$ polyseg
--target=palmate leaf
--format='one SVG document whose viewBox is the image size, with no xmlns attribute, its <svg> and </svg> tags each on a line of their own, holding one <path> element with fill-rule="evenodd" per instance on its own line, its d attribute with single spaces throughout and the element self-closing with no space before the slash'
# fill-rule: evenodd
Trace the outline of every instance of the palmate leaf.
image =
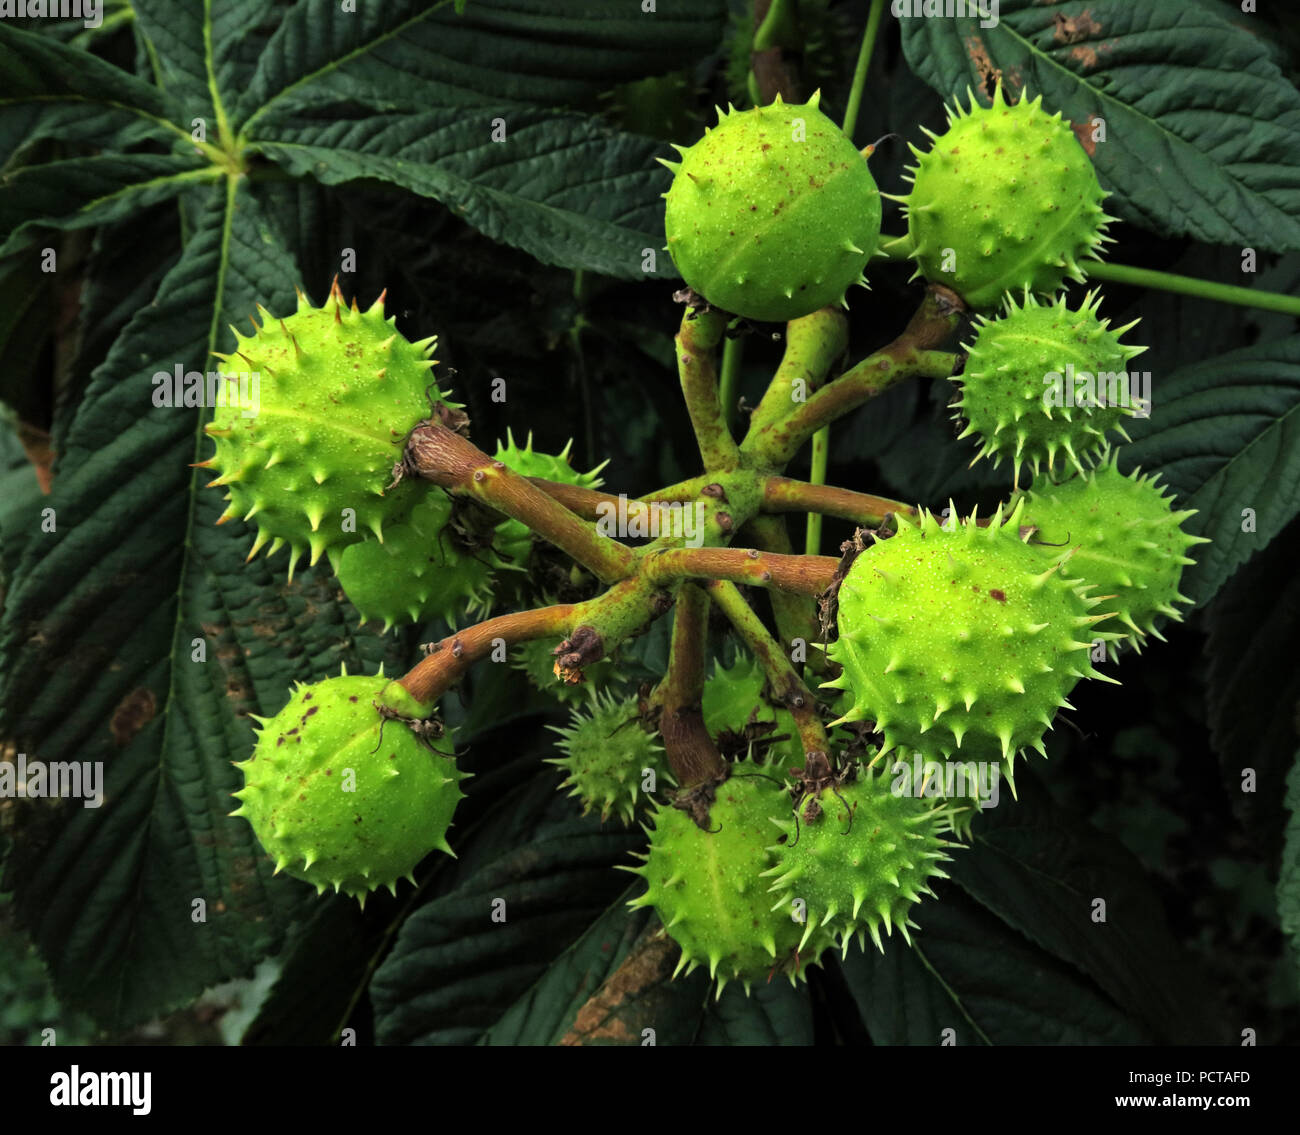
<svg viewBox="0 0 1300 1135">
<path fill-rule="evenodd" d="M 1033 781 L 1017 779 L 1018 797 L 986 812 L 976 826 L 972 846 L 954 854 L 951 875 L 958 886 L 1026 938 L 1086 974 L 1117 1005 L 1163 1043 L 1219 1043 L 1211 993 L 1164 923 L 1158 896 L 1133 857 L 1122 845 L 1056 806 Z M 923 907 L 917 920 L 928 926 L 929 911 Z M 1105 902 L 1104 921 L 1097 914 L 1097 899 Z"/>
<path fill-rule="evenodd" d="M 267 136 L 263 120 L 281 113 L 281 104 L 316 105 L 342 98 L 377 97 L 391 109 L 431 109 L 456 105 L 508 104 L 562 107 L 590 105 L 608 85 L 681 69 L 716 50 L 727 16 L 723 0 L 658 0 L 649 13 L 639 3 L 610 4 L 602 0 L 476 0 L 459 16 L 446 0 L 389 0 L 385 4 L 358 4 L 355 12 L 344 12 L 334 0 L 301 0 L 285 17 L 260 60 L 256 74 L 239 103 L 235 116 L 252 138 Z"/>
<path fill-rule="evenodd" d="M 659 143 L 610 130 L 586 116 L 526 108 L 450 109 L 414 114 L 381 115 L 359 109 L 350 121 L 289 120 L 277 124 L 281 140 L 257 143 L 261 152 L 296 176 L 314 176 L 327 185 L 374 178 L 440 201 L 492 239 L 518 247 L 544 263 L 587 269 L 622 278 L 676 275 L 661 245 L 659 193 L 668 187 L 670 176 L 653 162 Z M 505 129 L 505 142 L 492 139 L 495 126 Z M 654 272 L 647 271 L 648 256 L 653 256 Z"/>
<path fill-rule="evenodd" d="M 726 18 L 722 4 L 660 3 L 652 14 L 591 1 L 557 7 L 542 0 L 487 0 L 457 17 L 446 4 L 393 3 L 346 15 L 329 3 L 300 3 L 277 30 L 239 107 L 240 131 L 254 149 L 298 176 L 313 176 L 328 184 L 374 178 L 443 202 L 492 239 L 513 245 L 546 263 L 627 278 L 676 275 L 662 245 L 660 196 L 671 180 L 653 159 L 663 147 L 651 140 L 615 131 L 586 115 L 541 109 L 595 105 L 596 94 L 611 83 L 682 68 L 715 46 Z"/>
<path fill-rule="evenodd" d="M 991 88 L 991 77 L 999 70 L 1010 94 L 1025 88 L 1070 120 L 1092 157 L 1104 186 L 1116 194 L 1105 203 L 1111 212 L 1161 234 L 1275 250 L 1300 250 L 1300 96 L 1259 36 L 1225 18 L 1222 10 L 1208 4 L 1093 0 L 1089 1 L 1003 0 L 995 26 L 982 28 L 977 17 L 901 19 L 904 49 L 910 66 L 945 97 Z M 1093 118 L 1105 120 L 1106 141 L 1092 142 Z"/>
<path fill-rule="evenodd" d="M 1280 924 L 1287 941 L 1294 964 L 1294 982 L 1296 990 L 1300 993 L 1300 754 L 1298 752 L 1287 780 L 1286 807 L 1290 813 L 1277 887 L 1277 901 Z"/>
<path fill-rule="evenodd" d="M 1231 578 L 1206 609 L 1205 622 L 1209 635 L 1206 644 L 1205 694 L 1211 741 L 1219 759 L 1225 793 L 1247 837 L 1270 856 L 1275 855 L 1285 830 L 1284 804 L 1287 794 L 1287 776 L 1295 762 L 1296 711 L 1300 711 L 1300 673 L 1294 664 L 1295 644 L 1300 633 L 1300 577 L 1295 568 L 1300 549 L 1300 521 L 1294 523 Z"/>
<path fill-rule="evenodd" d="M 1178 507 L 1198 510 L 1186 523 L 1186 528 L 1212 540 L 1191 550 L 1196 564 L 1186 570 L 1180 589 L 1199 604 L 1207 602 L 1240 565 L 1264 546 L 1300 511 L 1300 335 L 1237 350 L 1152 379 L 1151 417 L 1133 420 L 1127 427 L 1134 441 L 1118 450 L 1119 466 L 1127 472 L 1139 465 L 1145 472 L 1158 472 L 1178 496 Z"/>
<path fill-rule="evenodd" d="M 909 949 L 895 932 L 879 953 L 869 942 L 865 952 L 853 944 L 844 960 L 828 962 L 841 968 L 874 1043 L 882 1045 L 1125 1045 L 1151 1043 L 1152 1036 L 1069 965 L 1032 945 L 1005 923 L 956 888 L 946 884 L 913 916 L 921 929 L 914 933 L 915 948 Z"/>
<path fill-rule="evenodd" d="M 0 73 L 5 77 L 0 92 L 0 164 L 7 165 L 20 148 L 47 137 L 64 142 L 86 142 L 107 148 L 152 138 L 167 146 L 180 139 L 188 140 L 189 132 L 176 125 L 178 104 L 157 89 L 105 61 L 43 35 L 22 31 L 0 20 Z"/>
<path fill-rule="evenodd" d="M 209 351 L 228 342 L 227 322 L 240 318 L 259 300 L 285 306 L 292 298 L 293 266 L 267 240 L 254 200 L 233 185 L 211 189 L 197 230 L 151 306 L 137 314 L 100 367 L 69 428 L 49 506 L 56 529 L 29 537 L 13 570 L 0 635 L 6 732 L 31 759 L 104 762 L 106 798 L 101 808 L 33 803 L 5 872 L 20 911 L 49 962 L 58 992 L 111 1026 L 124 1026 L 186 1001 L 208 985 L 245 971 L 277 944 L 306 887 L 270 878 L 270 865 L 245 822 L 228 817 L 239 775 L 229 765 L 252 744 L 248 712 L 272 713 L 283 704 L 291 681 L 335 675 L 341 663 L 373 673 L 384 654 L 379 639 L 347 629 L 335 589 L 319 569 L 285 584 L 283 566 L 244 562 L 249 533 L 213 527 L 221 503 L 216 491 L 198 494 L 201 411 L 152 406 L 152 374 L 176 365 L 206 371 Z M 206 921 L 193 919 L 195 900 L 206 903 Z"/>
</svg>

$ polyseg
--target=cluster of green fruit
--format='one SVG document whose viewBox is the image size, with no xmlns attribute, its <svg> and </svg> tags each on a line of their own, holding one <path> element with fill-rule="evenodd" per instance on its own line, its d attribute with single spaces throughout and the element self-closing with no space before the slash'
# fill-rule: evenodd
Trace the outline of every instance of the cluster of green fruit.
<svg viewBox="0 0 1300 1135">
<path fill-rule="evenodd" d="M 229 504 L 219 523 L 234 518 L 257 521 L 258 531 L 249 559 L 269 544 L 267 556 L 288 548 L 290 580 L 300 558 L 309 552 L 311 565 L 327 554 L 344 591 L 363 619 L 381 619 L 385 627 L 478 613 L 490 608 L 494 575 L 501 570 L 526 570 L 533 544 L 530 532 L 516 520 L 460 514 L 448 496 L 406 483 L 389 483 L 410 429 L 440 406 L 450 413 L 459 410 L 430 380 L 435 338 L 410 343 L 395 329 L 395 317 L 385 318 L 382 295 L 367 311 L 346 304 L 336 280 L 327 303 L 316 309 L 301 292 L 295 313 L 279 320 L 259 307 L 264 322 L 249 337 L 232 328 L 238 344 L 233 355 L 220 354 L 227 376 L 241 363 L 263 377 L 261 404 L 252 415 L 233 398 L 217 411 L 205 431 L 216 443 L 216 454 L 199 464 L 220 474 L 210 485 L 225 488 Z M 599 470 L 581 474 L 569 463 L 569 446 L 556 456 L 534 450 L 531 436 L 521 449 L 509 432 L 494 456 L 518 474 L 587 487 L 600 485 Z"/>
<path fill-rule="evenodd" d="M 791 710 L 768 697 L 766 674 L 749 654 L 716 669 L 704 689 L 703 722 L 729 762 L 723 779 L 677 788 L 643 700 L 614 692 L 622 678 L 609 660 L 589 669 L 596 693 L 554 682 L 549 643 L 518 646 L 514 660 L 535 683 L 578 703 L 559 739 L 563 783 L 587 810 L 632 823 L 641 805 L 653 803 L 641 905 L 652 905 L 682 950 L 682 968 L 706 964 L 720 985 L 782 972 L 795 981 L 826 949 L 901 929 L 971 821 L 972 808 L 892 790 L 878 760 L 891 753 L 995 763 L 1007 777 L 1026 748 L 1043 752 L 1044 737 L 1077 681 L 1103 677 L 1092 663 L 1158 633 L 1157 618 L 1178 616 L 1179 584 L 1194 538 L 1154 479 L 1121 473 L 1106 436 L 1138 407 L 1045 398 L 1045 374 L 1122 372 L 1138 349 L 1121 343 L 1090 295 L 1077 310 L 1051 295 L 1102 247 L 1106 218 L 1094 170 L 1068 125 L 1027 99 L 1008 106 L 998 88 L 989 107 L 956 112 L 915 168 L 903 246 L 927 281 L 947 285 L 981 318 L 965 354 L 958 411 L 983 456 L 1011 459 L 1018 487 L 989 518 L 895 514 L 836 581 L 837 627 L 825 708 L 833 753 L 805 752 Z M 422 418 L 456 409 L 428 380 L 430 341 L 408 343 L 376 306 L 348 309 L 336 289 L 322 309 L 309 305 L 238 340 L 238 356 L 270 380 L 260 416 L 220 412 L 209 428 L 218 452 L 208 461 L 232 500 L 226 517 L 259 518 L 256 544 L 329 558 L 357 610 L 388 625 L 485 607 L 496 570 L 527 565 L 532 534 L 515 519 L 466 522 L 444 493 L 404 481 L 386 484 L 407 432 Z M 752 320 L 794 320 L 841 300 L 880 246 L 881 200 L 865 160 L 813 101 L 729 113 L 676 163 L 665 216 L 669 250 L 698 301 Z M 278 870 L 359 896 L 408 874 L 429 850 L 443 849 L 464 774 L 436 746 L 431 711 L 393 681 L 347 675 L 302 688 L 262 729 L 238 798 Z M 523 475 L 591 487 L 598 478 L 508 439 L 495 457 Z M 850 743 L 849 727 L 866 721 L 876 744 Z M 1036 473 L 1029 490 L 1018 489 L 1022 464 Z"/>
</svg>

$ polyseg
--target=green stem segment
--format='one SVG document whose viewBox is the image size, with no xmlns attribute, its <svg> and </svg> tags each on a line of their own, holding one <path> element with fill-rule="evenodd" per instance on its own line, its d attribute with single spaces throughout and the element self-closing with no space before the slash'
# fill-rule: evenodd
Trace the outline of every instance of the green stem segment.
<svg viewBox="0 0 1300 1135">
<path fill-rule="evenodd" d="M 1162 290 L 1235 305 L 1282 313 L 1293 316 L 1300 316 L 1300 297 L 1215 282 L 1154 270 L 1104 262 L 1088 262 L 1083 266 L 1089 278 L 1093 279 Z"/>
<path fill-rule="evenodd" d="M 1155 289 L 1245 307 L 1271 311 L 1293 316 L 1300 316 L 1300 297 L 1253 288 L 1219 283 L 1178 274 L 1102 261 L 1088 261 L 1082 265 L 1089 279 Z M 905 235 L 898 237 L 882 237 L 881 252 L 891 259 L 904 260 L 909 258 L 910 242 Z"/>
<path fill-rule="evenodd" d="M 814 751 L 829 752 L 829 741 L 819 713 L 816 698 L 805 684 L 780 646 L 771 636 L 754 610 L 746 601 L 734 583 L 720 580 L 713 580 L 706 584 L 709 596 L 727 617 L 762 667 L 770 685 L 772 698 L 786 707 L 794 717 L 805 753 Z"/>
<path fill-rule="evenodd" d="M 738 400 L 737 394 L 743 351 L 744 340 L 738 335 L 724 339 L 722 362 L 719 383 L 719 397 L 723 421 L 729 435 L 731 434 L 736 413 Z"/>
<path fill-rule="evenodd" d="M 797 639 L 802 639 L 805 644 L 818 641 L 820 637 L 820 621 L 818 604 L 813 596 L 775 589 L 767 593 L 780 640 L 792 648 Z M 788 528 L 783 518 L 771 515 L 761 515 L 753 518 L 746 531 L 751 535 L 753 544 L 761 550 L 782 555 L 793 555 L 793 549 Z M 825 656 L 822 652 L 814 651 L 806 656 L 806 665 L 817 674 L 825 670 Z"/>
<path fill-rule="evenodd" d="M 702 311 L 688 306 L 675 339 L 680 382 L 702 459 L 706 470 L 734 469 L 739 463 L 739 450 L 726 425 L 719 395 L 716 350 L 726 326 L 725 316 L 715 311 Z"/>
<path fill-rule="evenodd" d="M 864 88 L 866 75 L 868 71 L 885 6 L 885 0 L 872 0 L 853 77 L 846 111 L 842 125 L 843 132 L 852 140 Z"/>
<path fill-rule="evenodd" d="M 809 481 L 815 486 L 825 485 L 829 462 L 830 440 L 830 427 L 826 425 L 817 430 L 812 439 Z M 819 555 L 821 550 L 822 524 L 822 514 L 814 511 L 809 513 L 806 522 L 805 550 L 808 555 Z"/>
<path fill-rule="evenodd" d="M 848 343 L 847 320 L 840 310 L 828 307 L 787 323 L 786 346 L 782 359 L 768 388 L 751 417 L 748 434 L 741 446 L 742 455 L 751 453 L 760 437 L 788 417 L 793 409 L 804 402 L 822 386 L 835 363 L 845 353 Z"/>
<path fill-rule="evenodd" d="M 918 376 L 943 379 L 951 374 L 957 358 L 950 352 L 886 348 L 866 359 L 812 397 L 764 439 L 763 453 L 773 466 L 783 467 L 820 427 L 848 413 L 906 378 Z"/>
<path fill-rule="evenodd" d="M 775 471 L 783 468 L 818 429 L 854 409 L 902 379 L 913 376 L 943 378 L 951 374 L 957 360 L 954 354 L 933 349 L 947 341 L 956 329 L 965 306 L 956 293 L 944 285 L 929 285 L 926 296 L 902 334 L 893 342 L 829 383 L 780 419 L 775 416 L 755 422 L 740 449 L 750 463 Z"/>
</svg>

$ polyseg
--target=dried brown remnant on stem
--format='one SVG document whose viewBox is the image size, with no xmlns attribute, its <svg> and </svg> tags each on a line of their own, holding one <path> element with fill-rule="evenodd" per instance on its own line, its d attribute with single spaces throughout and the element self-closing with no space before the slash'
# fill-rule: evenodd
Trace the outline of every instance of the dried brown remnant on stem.
<svg viewBox="0 0 1300 1135">
<path fill-rule="evenodd" d="M 870 546 L 863 537 L 875 538 L 869 529 L 857 529 L 852 538 L 841 545 L 841 557 L 835 570 L 830 584 L 819 600 L 822 642 L 827 642 L 837 623 L 839 589 L 857 557 Z"/>
<path fill-rule="evenodd" d="M 593 627 L 584 625 L 578 627 L 552 651 L 555 656 L 554 673 L 559 680 L 570 685 L 581 683 L 584 679 L 584 668 L 604 658 L 605 648 L 602 638 Z"/>
</svg>

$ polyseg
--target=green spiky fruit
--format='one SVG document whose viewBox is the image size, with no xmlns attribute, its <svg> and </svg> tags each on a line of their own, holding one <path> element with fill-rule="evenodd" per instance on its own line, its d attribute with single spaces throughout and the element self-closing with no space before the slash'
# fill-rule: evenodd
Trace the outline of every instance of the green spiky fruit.
<svg viewBox="0 0 1300 1135">
<path fill-rule="evenodd" d="M 667 199 L 665 222 L 668 250 L 687 284 L 714 306 L 749 319 L 782 322 L 801 317 L 830 304 L 842 303 L 849 285 L 865 282 L 861 272 L 878 245 L 881 213 L 879 194 L 866 162 L 841 130 L 819 111 L 816 94 L 807 104 L 775 104 L 719 115 L 719 123 L 691 148 L 679 147 L 681 163 L 664 162 L 675 174 Z"/>
<path fill-rule="evenodd" d="M 395 625 L 441 618 L 455 624 L 462 615 L 483 613 L 490 605 L 494 572 L 509 566 L 488 547 L 471 553 L 461 548 L 449 525 L 453 507 L 450 497 L 440 492 L 429 492 L 404 521 L 389 528 L 384 542 L 369 540 L 346 547 L 333 558 L 340 585 L 362 617 L 362 624 L 370 619 L 383 620 L 385 632 Z"/>
<path fill-rule="evenodd" d="M 382 295 L 365 313 L 346 304 L 336 282 L 325 305 L 317 309 L 300 293 L 296 312 L 280 320 L 259 306 L 264 323 L 251 338 L 234 329 L 237 345 L 233 355 L 220 355 L 226 397 L 205 429 L 217 445 L 215 454 L 200 465 L 220 473 L 211 485 L 226 487 L 230 504 L 218 523 L 234 518 L 257 521 L 258 533 L 249 558 L 270 541 L 268 556 L 287 545 L 290 577 L 300 556 L 309 551 L 313 565 L 324 551 L 357 542 L 371 532 L 382 541 L 384 525 L 404 517 L 420 497 L 419 486 L 404 483 L 387 490 L 409 429 L 430 414 L 429 399 L 441 396 L 430 384 L 432 338 L 413 344 L 395 330 L 395 317 L 385 320 Z M 245 368 L 243 382 L 252 390 L 248 375 L 258 375 L 257 406 L 241 403 L 237 374 Z"/>
<path fill-rule="evenodd" d="M 562 787 L 571 787 L 570 795 L 581 799 L 584 815 L 598 809 L 603 822 L 613 813 L 631 824 L 637 804 L 646 799 L 645 782 L 647 772 L 653 772 L 655 789 L 675 783 L 660 745 L 639 726 L 637 701 L 618 698 L 608 693 L 591 691 L 586 709 L 575 709 L 567 727 L 550 726 L 560 737 L 561 757 L 547 760 L 567 772 Z"/>
<path fill-rule="evenodd" d="M 1069 309 L 1063 297 L 1043 305 L 1027 294 L 1023 306 L 1009 299 L 1004 316 L 981 320 L 958 383 L 961 391 L 956 417 L 966 423 L 960 438 L 976 435 L 982 444 L 977 457 L 992 457 L 996 464 L 1009 457 L 1017 480 L 1022 465 L 1053 468 L 1061 453 L 1082 472 L 1081 459 L 1104 444 L 1108 429 L 1123 433 L 1122 420 L 1147 409 L 1141 397 L 1134 397 L 1127 363 L 1147 348 L 1120 343 L 1120 337 L 1138 321 L 1113 331 L 1099 315 L 1100 297 L 1094 292 L 1087 295 L 1078 311 Z"/>
<path fill-rule="evenodd" d="M 781 766 L 802 764 L 803 752 L 796 723 L 788 709 L 775 706 L 763 696 L 767 683 L 762 668 L 751 654 L 740 654 L 729 669 L 716 661 L 713 673 L 704 686 L 702 708 L 705 726 L 711 736 L 729 735 L 736 740 L 748 738 L 754 752 L 761 752 Z"/>
<path fill-rule="evenodd" d="M 772 770 L 751 760 L 733 764 L 731 776 L 719 785 L 707 815 L 708 830 L 701 829 L 687 812 L 669 805 L 657 806 L 645 864 L 631 870 L 645 878 L 649 889 L 629 904 L 634 907 L 653 906 L 682 953 L 675 974 L 706 964 L 720 991 L 731 980 L 739 980 L 748 991 L 751 983 L 765 981 L 775 972 L 784 972 L 793 984 L 832 942 L 828 932 L 816 931 L 803 950 L 796 951 L 805 929 L 788 911 L 773 911 L 768 881 L 760 876 L 772 866 L 773 821 L 790 814 L 790 797 L 772 778 Z"/>
<path fill-rule="evenodd" d="M 770 890 L 777 897 L 774 909 L 788 912 L 793 901 L 800 898 L 806 907 L 805 940 L 822 930 L 834 935 L 845 954 L 854 935 L 864 942 L 866 935 L 883 951 L 880 927 L 889 935 L 896 925 L 910 946 L 909 911 L 925 894 L 933 896 L 929 880 L 948 877 L 939 865 L 950 859 L 944 835 L 952 829 L 949 810 L 923 798 L 892 793 L 887 777 L 859 768 L 855 780 L 809 792 L 799 800 L 799 820 L 792 815 L 777 821 L 784 837 L 770 848 L 776 862 L 764 874 L 773 877 Z"/>
<path fill-rule="evenodd" d="M 948 130 L 937 136 L 926 130 L 934 145 L 927 154 L 912 146 L 919 163 L 910 169 L 912 188 L 905 200 L 909 231 L 905 243 L 918 266 L 917 275 L 953 288 L 973 310 L 994 310 L 1007 291 L 1053 294 L 1066 278 L 1082 282 L 1087 259 L 1098 259 L 1110 218 L 1102 209 L 1103 192 L 1089 157 L 1061 114 L 1049 115 L 1041 108 L 1041 96 L 1007 105 L 999 81 L 990 107 L 977 106 L 972 93 L 970 110 L 950 109 Z"/>
<path fill-rule="evenodd" d="M 663 75 L 648 76 L 618 85 L 600 98 L 608 104 L 606 112 L 622 131 L 667 140 L 690 132 L 698 127 L 699 117 L 695 109 L 693 76 L 690 71 L 678 71 Z"/>
<path fill-rule="evenodd" d="M 1027 746 L 1043 752 L 1042 737 L 1080 677 L 1103 677 L 1090 665 L 1091 640 L 1119 637 L 1093 626 L 1108 617 L 1092 611 L 1099 603 L 1078 580 L 1068 579 L 1058 565 L 1044 566 L 1040 552 L 1022 541 L 1023 500 L 1007 518 L 1000 507 L 986 527 L 974 518 L 945 527 L 928 511 L 915 521 L 897 515 L 898 533 L 857 555 L 838 592 L 838 637 L 828 650 L 844 672 L 828 684 L 851 692 L 854 704 L 841 721 L 871 720 L 884 739 L 882 754 L 900 748 L 931 758 L 1004 759 L 1010 776 L 1012 756 Z"/>
<path fill-rule="evenodd" d="M 518 645 L 512 652 L 511 661 L 515 667 L 525 673 L 532 685 L 566 703 L 575 705 L 587 701 L 592 689 L 605 690 L 612 686 L 622 686 L 626 680 L 614 661 L 607 657 L 584 667 L 584 681 L 572 684 L 562 681 L 555 672 L 555 642 L 548 640 L 533 640 Z M 550 605 L 543 601 L 542 606 Z"/>
<path fill-rule="evenodd" d="M 514 472 L 526 477 L 535 477 L 583 488 L 598 488 L 603 482 L 599 475 L 608 460 L 586 473 L 574 469 L 570 463 L 571 439 L 559 454 L 551 455 L 534 449 L 531 430 L 524 447 L 519 447 L 508 428 L 506 443 L 498 443 L 494 459 L 504 463 Z M 521 563 L 527 560 L 532 543 L 530 530 L 520 521 L 508 518 L 499 524 L 494 542 L 506 557 Z"/>
<path fill-rule="evenodd" d="M 1193 546 L 1210 541 L 1183 531 L 1182 525 L 1196 510 L 1174 511 L 1172 494 L 1167 494 L 1154 475 L 1141 476 L 1138 468 L 1129 476 L 1118 471 L 1113 452 L 1101 457 L 1089 472 L 1056 485 L 1044 476 L 1035 479 L 1025 507 L 1026 522 L 1038 528 L 1035 539 L 1041 551 L 1092 586 L 1101 599 L 1096 613 L 1109 613 L 1129 631 L 1125 641 L 1138 648 L 1147 633 L 1162 638 L 1155 625 L 1158 615 L 1182 619 L 1175 604 L 1192 602 L 1178 590 L 1184 568 L 1196 562 L 1186 554 Z"/>
<path fill-rule="evenodd" d="M 385 720 L 376 706 L 383 706 L 405 718 L 422 719 L 433 707 L 417 703 L 398 683 L 382 676 L 350 676 L 344 675 L 297 687 L 285 707 L 272 719 L 257 719 L 261 727 L 252 757 L 235 765 L 244 772 L 245 786 L 233 795 L 242 802 L 232 815 L 245 816 L 278 870 L 315 885 L 320 893 L 328 886 L 363 900 L 367 893 L 384 885 L 394 892 L 397 879 L 408 877 L 421 859 L 435 848 L 451 853 L 445 837 L 461 792 L 459 783 L 464 777 L 452 759 L 433 751 L 403 720 Z"/>
</svg>

